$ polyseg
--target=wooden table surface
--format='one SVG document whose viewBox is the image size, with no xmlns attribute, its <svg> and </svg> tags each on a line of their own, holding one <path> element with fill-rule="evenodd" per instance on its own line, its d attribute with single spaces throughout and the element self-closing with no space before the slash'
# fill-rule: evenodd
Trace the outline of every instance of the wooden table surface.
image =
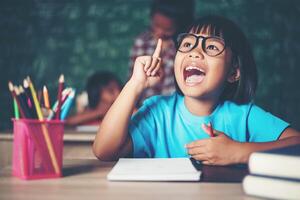
<svg viewBox="0 0 300 200">
<path fill-rule="evenodd" d="M 115 162 L 102 162 L 95 159 L 74 159 L 70 160 L 64 160 L 63 169 L 63 178 L 25 181 L 11 176 L 11 167 L 6 167 L 0 171 L 0 199 L 11 200 L 25 199 L 28 200 L 68 199 L 73 200 L 80 200 L 84 199 L 88 200 L 97 199 L 97 200 L 108 199 L 136 200 L 145 199 L 162 199 L 166 200 L 181 199 L 187 200 L 198 199 L 214 199 L 227 200 L 242 199 L 250 200 L 258 198 L 246 196 L 243 192 L 241 183 L 192 182 L 113 182 L 107 181 L 106 176 L 113 166 Z M 209 176 L 209 170 L 205 169 L 205 173 Z M 223 168 L 217 173 L 222 173 Z"/>
</svg>

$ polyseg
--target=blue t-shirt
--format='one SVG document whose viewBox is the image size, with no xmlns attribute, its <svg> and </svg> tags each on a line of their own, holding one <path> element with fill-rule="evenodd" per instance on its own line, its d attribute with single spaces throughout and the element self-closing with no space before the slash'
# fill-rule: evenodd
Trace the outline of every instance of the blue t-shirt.
<svg viewBox="0 0 300 200">
<path fill-rule="evenodd" d="M 286 122 L 263 110 L 252 103 L 240 105 L 234 103 L 230 101 L 225 101 L 217 106 L 211 115 L 207 116 L 196 116 L 189 112 L 184 103 L 184 97 L 175 92 L 170 96 L 155 96 L 147 99 L 139 110 L 132 118 L 129 127 L 129 132 L 131 136 L 133 144 L 133 157 L 165 158 L 166 157 L 188 157 L 187 151 L 184 145 L 196 140 L 208 138 L 208 134 L 203 131 L 202 124 L 212 122 L 213 128 L 224 133 L 233 140 L 241 142 L 265 142 L 277 140 L 285 128 L 290 125 Z"/>
</svg>

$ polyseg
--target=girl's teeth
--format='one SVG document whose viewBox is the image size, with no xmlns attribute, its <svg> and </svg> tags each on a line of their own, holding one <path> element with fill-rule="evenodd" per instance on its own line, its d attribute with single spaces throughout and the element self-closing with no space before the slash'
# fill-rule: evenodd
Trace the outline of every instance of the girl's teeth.
<svg viewBox="0 0 300 200">
<path fill-rule="evenodd" d="M 194 69 L 200 71 L 204 73 L 205 72 L 201 69 L 197 67 L 192 66 L 188 66 L 185 70 L 193 70 Z"/>
</svg>

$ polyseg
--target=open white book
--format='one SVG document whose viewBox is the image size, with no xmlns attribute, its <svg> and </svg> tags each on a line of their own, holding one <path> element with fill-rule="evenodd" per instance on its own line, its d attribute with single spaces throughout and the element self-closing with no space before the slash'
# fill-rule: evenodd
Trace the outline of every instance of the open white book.
<svg viewBox="0 0 300 200">
<path fill-rule="evenodd" d="M 133 159 L 121 158 L 107 176 L 107 179 L 111 181 L 199 181 L 200 179 L 201 172 L 196 169 L 189 158 L 161 158 Z"/>
</svg>

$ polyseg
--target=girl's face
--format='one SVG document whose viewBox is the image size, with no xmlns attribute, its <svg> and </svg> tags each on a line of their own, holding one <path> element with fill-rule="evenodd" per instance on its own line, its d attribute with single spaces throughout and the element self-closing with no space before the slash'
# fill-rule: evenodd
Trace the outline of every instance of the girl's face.
<svg viewBox="0 0 300 200">
<path fill-rule="evenodd" d="M 189 97 L 194 98 L 205 100 L 214 100 L 218 99 L 221 94 L 223 89 L 226 82 L 229 78 L 231 73 L 232 59 L 232 53 L 230 48 L 225 48 L 219 55 L 215 56 L 209 56 L 207 52 L 216 48 L 220 48 L 218 46 L 214 46 L 213 42 L 206 46 L 206 54 L 202 48 L 202 44 L 203 38 L 199 38 L 198 43 L 196 47 L 190 51 L 185 53 L 178 51 L 175 58 L 174 69 L 175 77 L 179 87 L 183 93 L 185 97 Z M 189 40 L 181 40 L 186 43 L 180 43 L 185 47 L 189 47 L 191 45 Z M 209 35 L 203 31 L 198 34 L 193 34 L 197 36 L 208 37 Z"/>
</svg>

